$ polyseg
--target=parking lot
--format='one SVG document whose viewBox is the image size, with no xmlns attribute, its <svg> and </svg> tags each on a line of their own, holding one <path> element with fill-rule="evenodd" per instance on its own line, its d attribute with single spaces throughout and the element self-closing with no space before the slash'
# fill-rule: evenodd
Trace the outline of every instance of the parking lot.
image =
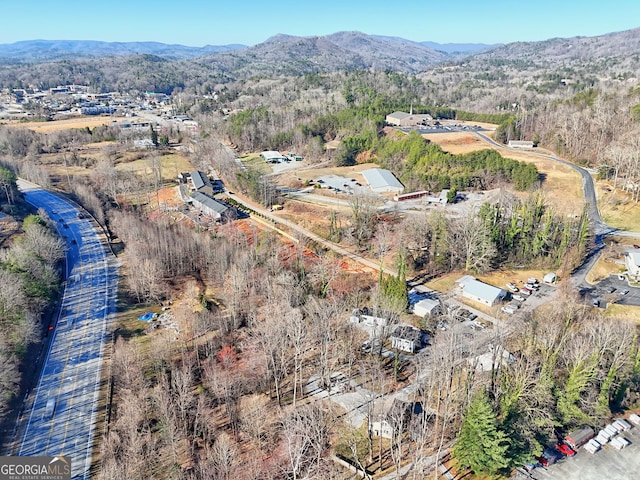
<svg viewBox="0 0 640 480">
<path fill-rule="evenodd" d="M 621 450 L 617 450 L 607 444 L 599 451 L 594 454 L 589 453 L 582 448 L 578 449 L 578 454 L 573 457 L 566 457 L 557 463 L 546 468 L 537 468 L 531 472 L 530 478 L 538 480 L 628 480 L 640 478 L 640 428 L 634 427 L 630 431 L 624 432 L 623 436 L 629 440 L 632 444 Z M 521 476 L 517 478 L 526 478 Z"/>
<path fill-rule="evenodd" d="M 582 286 L 580 293 L 583 298 L 591 304 L 595 299 L 600 302 L 599 306 L 603 308 L 609 303 L 613 302 L 623 305 L 640 305 L 640 288 L 629 286 L 627 279 L 621 279 L 616 275 L 611 275 L 595 285 Z M 624 294 L 621 293 L 628 290 L 628 293 Z"/>
</svg>

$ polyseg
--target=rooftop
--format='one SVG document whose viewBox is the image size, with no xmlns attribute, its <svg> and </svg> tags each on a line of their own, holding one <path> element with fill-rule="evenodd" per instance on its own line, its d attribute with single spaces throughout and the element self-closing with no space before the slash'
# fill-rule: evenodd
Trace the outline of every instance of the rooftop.
<svg viewBox="0 0 640 480">
<path fill-rule="evenodd" d="M 361 172 L 369 186 L 373 189 L 379 188 L 383 188 L 388 186 L 403 189 L 404 187 L 394 175 L 393 173 L 386 169 L 372 168 L 373 169 L 368 169 Z"/>
</svg>

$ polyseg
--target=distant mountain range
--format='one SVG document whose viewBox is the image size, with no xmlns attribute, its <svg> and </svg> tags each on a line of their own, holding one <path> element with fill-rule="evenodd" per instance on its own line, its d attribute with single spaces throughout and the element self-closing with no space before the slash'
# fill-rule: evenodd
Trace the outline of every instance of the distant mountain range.
<svg viewBox="0 0 640 480">
<path fill-rule="evenodd" d="M 95 58 L 139 54 L 147 54 L 159 56 L 171 59 L 179 59 L 199 57 L 219 52 L 248 48 L 244 45 L 231 44 L 231 45 L 195 47 L 155 42 L 109 42 L 82 40 L 30 40 L 6 44 L 0 44 L 0 59 L 21 63 L 39 62 L 83 58 Z"/>
<path fill-rule="evenodd" d="M 440 57 L 431 50 L 448 54 L 457 53 L 467 53 L 483 51 L 493 47 L 493 45 L 475 44 L 440 44 L 432 42 L 414 42 L 397 37 L 371 36 L 356 32 L 341 32 L 323 37 L 298 37 L 282 34 L 274 36 L 263 43 L 252 47 L 239 44 L 197 47 L 155 42 L 111 42 L 80 40 L 36 40 L 22 41 L 9 44 L 0 44 L 0 59 L 13 63 L 37 63 L 69 59 L 111 57 L 138 54 L 147 54 L 175 60 L 209 56 L 216 53 L 247 50 L 252 51 L 262 51 L 277 44 L 281 46 L 288 44 L 286 48 L 293 52 L 297 44 L 300 49 L 315 50 L 311 45 L 315 44 L 318 52 L 334 45 L 340 49 L 363 55 L 363 61 L 377 55 L 384 57 L 408 54 L 397 51 L 397 47 L 410 50 L 410 55 L 421 61 L 426 56 L 432 60 Z M 337 56 L 344 57 L 344 51 L 337 51 Z"/>
<path fill-rule="evenodd" d="M 254 46 L 234 45 L 192 47 L 151 42 L 56 41 L 36 40 L 0 45 L 0 86 L 40 85 L 46 87 L 70 83 L 87 84 L 100 91 L 127 90 L 170 92 L 175 88 L 201 88 L 204 83 L 218 84 L 236 80 L 259 77 L 296 76 L 309 74 L 362 69 L 388 70 L 409 74 L 432 72 L 442 65 L 455 68 L 441 70 L 452 77 L 444 80 L 448 82 L 473 81 L 480 87 L 490 88 L 498 78 L 504 83 L 511 77 L 519 76 L 521 81 L 539 83 L 542 74 L 594 83 L 605 71 L 612 78 L 634 78 L 640 69 L 640 28 L 593 37 L 558 38 L 536 42 L 517 42 L 504 45 L 462 44 L 439 44 L 431 42 L 416 42 L 397 37 L 370 35 L 358 32 L 340 32 L 324 36 L 303 37 L 280 34 Z"/>
</svg>

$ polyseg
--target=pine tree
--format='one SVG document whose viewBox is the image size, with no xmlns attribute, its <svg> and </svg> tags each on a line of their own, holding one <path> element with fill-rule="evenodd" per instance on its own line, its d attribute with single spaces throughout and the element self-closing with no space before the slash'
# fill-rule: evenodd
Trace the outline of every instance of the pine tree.
<svg viewBox="0 0 640 480">
<path fill-rule="evenodd" d="M 484 391 L 475 395 L 464 416 L 460 433 L 452 451 L 453 457 L 457 460 L 458 466 L 461 470 L 472 469 L 475 473 L 483 475 L 496 475 L 500 470 L 509 466 L 509 460 L 507 454 L 509 443 L 505 433 L 499 429 L 497 417 Z"/>
</svg>

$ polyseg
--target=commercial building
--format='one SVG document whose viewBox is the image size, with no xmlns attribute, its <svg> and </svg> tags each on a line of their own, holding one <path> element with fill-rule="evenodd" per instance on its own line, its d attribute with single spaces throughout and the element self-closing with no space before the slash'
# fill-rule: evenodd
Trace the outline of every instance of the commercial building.
<svg viewBox="0 0 640 480">
<path fill-rule="evenodd" d="M 463 297 L 492 307 L 497 301 L 502 300 L 506 297 L 507 293 L 505 290 L 482 282 L 469 275 L 465 275 L 456 282 L 461 289 Z"/>
<path fill-rule="evenodd" d="M 412 126 L 423 125 L 433 120 L 430 114 L 416 114 L 397 111 L 386 116 L 385 120 L 387 124 L 395 126 Z"/>
<path fill-rule="evenodd" d="M 362 174 L 370 189 L 376 193 L 400 193 L 404 190 L 404 186 L 389 170 L 377 168 L 373 168 L 371 169 L 363 170 Z"/>
<path fill-rule="evenodd" d="M 233 214 L 233 209 L 227 205 L 212 198 L 200 192 L 195 192 L 191 194 L 191 201 L 192 205 L 206 215 L 211 217 L 217 221 L 225 221 L 231 218 Z"/>
</svg>

